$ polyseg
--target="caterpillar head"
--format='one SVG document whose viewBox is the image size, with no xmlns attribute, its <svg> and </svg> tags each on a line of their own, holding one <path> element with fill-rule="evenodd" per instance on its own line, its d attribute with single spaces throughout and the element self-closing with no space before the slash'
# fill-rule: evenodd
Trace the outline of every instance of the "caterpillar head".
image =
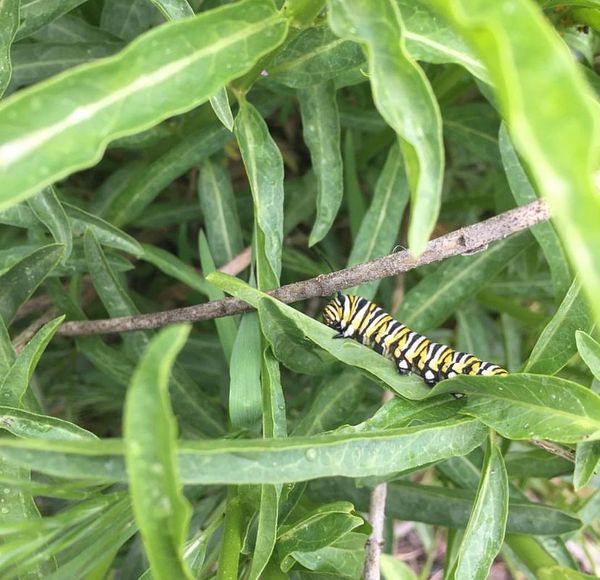
<svg viewBox="0 0 600 580">
<path fill-rule="evenodd" d="M 336 330 L 341 330 L 345 304 L 348 299 L 348 297 L 339 292 L 338 292 L 335 298 L 326 305 L 323 312 L 323 318 L 326 325 Z"/>
</svg>

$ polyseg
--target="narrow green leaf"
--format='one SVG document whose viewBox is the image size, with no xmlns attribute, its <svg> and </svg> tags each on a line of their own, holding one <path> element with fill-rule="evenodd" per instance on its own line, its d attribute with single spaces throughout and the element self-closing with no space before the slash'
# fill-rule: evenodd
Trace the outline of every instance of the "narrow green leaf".
<svg viewBox="0 0 600 580">
<path fill-rule="evenodd" d="M 326 0 L 286 0 L 285 7 L 288 16 L 292 19 L 293 25 L 300 28 L 305 27 L 313 22 L 320 14 L 324 9 Z"/>
<path fill-rule="evenodd" d="M 489 248 L 473 256 L 458 256 L 445 261 L 432 273 L 424 278 L 407 293 L 396 314 L 402 322 L 422 332 L 437 327 L 449 317 L 461 303 L 473 296 L 504 268 L 508 262 L 529 246 L 533 240 L 528 233 L 513 235 L 506 240 L 495 244 Z"/>
<path fill-rule="evenodd" d="M 9 84 L 11 77 L 11 46 L 16 33 L 19 22 L 19 10 L 20 0 L 0 0 L 0 14 L 2 14 L 2 18 L 0 22 L 0 98 Z"/>
<path fill-rule="evenodd" d="M 480 483 L 476 495 L 471 514 L 460 545 L 458 559 L 450 577 L 457 579 L 468 578 L 485 580 L 488 576 L 489 570 L 503 543 L 509 507 L 507 475 L 501 453 L 494 443 L 490 436 L 482 470 Z"/>
<path fill-rule="evenodd" d="M 186 0 L 150 0 L 163 14 L 167 20 L 176 20 L 194 15 L 194 11 Z"/>
<path fill-rule="evenodd" d="M 73 67 L 113 55 L 123 48 L 124 44 L 111 37 L 109 41 L 103 40 L 96 42 L 85 41 L 76 43 L 67 43 L 62 39 L 56 42 L 28 42 L 15 44 L 11 50 L 12 68 L 12 77 L 7 91 L 12 94 L 21 87 L 34 84 Z"/>
<path fill-rule="evenodd" d="M 572 281 L 572 277 L 566 257 L 559 239 L 553 226 L 549 221 L 532 227 L 531 232 L 538 241 L 550 268 L 556 298 L 562 301 Z M 510 141 L 505 125 L 502 125 L 499 134 L 499 145 L 503 165 L 511 190 L 516 202 L 520 205 L 535 201 L 538 197 L 529 180 Z"/>
<path fill-rule="evenodd" d="M 348 261 L 348 267 L 377 258 L 387 254 L 392 250 L 398 238 L 401 220 L 408 199 L 409 193 L 402 155 L 398 146 L 394 144 L 389 152 L 383 169 L 376 183 L 374 196 L 368 211 L 363 219 Z M 380 280 L 365 283 L 348 291 L 373 300 L 380 283 Z"/>
<path fill-rule="evenodd" d="M 192 578 L 191 574 L 183 558 L 183 547 L 192 510 L 184 496 L 179 478 L 176 454 L 177 426 L 170 405 L 168 393 L 169 374 L 175 358 L 185 343 L 190 329 L 189 325 L 163 329 L 149 344 L 133 376 L 127 395 L 124 413 L 124 438 L 125 454 L 130 490 L 134 511 L 154 577 L 159 578 L 163 577 Z"/>
<path fill-rule="evenodd" d="M 344 183 L 352 238 L 356 239 L 363 219 L 367 210 L 366 203 L 360 185 L 358 178 L 357 165 L 357 159 L 354 141 L 354 135 L 352 131 L 348 130 L 345 135 L 343 147 L 344 173 Z"/>
<path fill-rule="evenodd" d="M 381 573 L 384 579 L 385 580 L 419 580 L 415 573 L 409 565 L 389 554 L 383 553 L 380 556 L 380 563 Z"/>
<path fill-rule="evenodd" d="M 505 540 L 512 553 L 514 553 L 524 565 L 526 569 L 535 575 L 540 568 L 544 566 L 553 566 L 558 564 L 557 557 L 553 554 L 551 555 L 550 551 L 540 540 L 542 539 L 523 535 L 507 534 Z"/>
<path fill-rule="evenodd" d="M 84 234 L 87 227 L 92 230 L 96 238 L 103 246 L 112 248 L 126 252 L 135 256 L 141 256 L 143 252 L 142 247 L 136 239 L 97 216 L 70 204 L 63 202 L 63 206 L 68 217 L 70 218 L 73 234 L 80 236 Z"/>
<path fill-rule="evenodd" d="M 58 439 L 65 440 L 87 438 L 97 438 L 94 434 L 84 429 L 73 423 L 50 416 L 38 414 L 7 406 L 0 406 L 0 427 L 19 437 L 28 438 Z"/>
<path fill-rule="evenodd" d="M 0 115 L 4 128 L 4 141 L 0 149 L 0 180 L 3 184 L 0 207 L 12 204 L 38 191 L 43 187 L 79 169 L 95 163 L 110 140 L 144 130 L 167 118 L 190 109 L 205 101 L 227 82 L 245 73 L 264 55 L 283 42 L 288 22 L 277 13 L 271 0 L 245 0 L 235 4 L 208 11 L 196 17 L 163 25 L 143 35 L 116 56 L 76 68 L 72 71 L 20 92 L 0 106 Z M 40 99 L 45 103 L 44 116 L 36 113 Z M 22 119 L 17 125 L 9 120 L 16 118 Z M 22 17 L 26 8 L 22 5 Z"/>
<path fill-rule="evenodd" d="M 523 350 L 522 346 L 523 338 L 521 331 L 521 327 L 518 320 L 509 314 L 501 313 L 500 317 L 503 337 L 505 356 L 505 368 L 510 372 L 516 372 L 522 366 L 523 362 L 522 352 Z"/>
<path fill-rule="evenodd" d="M 318 573 L 325 577 L 333 576 L 353 580 L 362 578 L 365 556 L 365 544 L 368 538 L 365 533 L 349 532 L 323 548 L 307 552 L 296 551 L 292 553 L 293 558 L 305 568 Z"/>
<path fill-rule="evenodd" d="M 575 333 L 577 349 L 581 357 L 588 367 L 596 379 L 600 381 L 600 344 L 585 332 L 578 330 Z"/>
<path fill-rule="evenodd" d="M 304 139 L 310 153 L 313 169 L 317 178 L 317 208 L 316 219 L 309 238 L 309 246 L 313 246 L 325 237 L 332 225 L 341 204 L 343 192 L 343 169 L 340 145 L 340 128 L 336 90 L 333 82 L 324 82 L 309 87 L 298 92 Z"/>
<path fill-rule="evenodd" d="M 182 368 L 175 366 L 172 378 L 172 403 L 181 425 L 186 433 L 207 437 L 215 437 L 223 434 L 224 416 L 220 407 L 204 393 Z M 133 360 L 120 350 L 106 345 L 97 337 L 80 337 L 77 342 L 78 350 L 101 372 L 120 385 L 127 386 L 134 368 Z"/>
<path fill-rule="evenodd" d="M 319 375 L 330 370 L 335 361 L 333 357 L 329 356 L 318 346 L 308 340 L 302 327 L 283 313 L 277 306 L 269 301 L 261 301 L 259 305 L 259 314 L 262 332 L 264 336 L 269 343 L 277 360 L 292 371 L 305 374 L 314 374 Z"/>
<path fill-rule="evenodd" d="M 185 284 L 204 295 L 209 296 L 210 290 L 210 286 L 203 277 L 192 267 L 182 261 L 168 251 L 156 246 L 152 246 L 148 244 L 142 244 L 142 258 L 155 266 L 165 274 Z"/>
<path fill-rule="evenodd" d="M 272 308 L 279 310 L 281 316 L 288 318 L 303 332 L 305 337 L 322 349 L 340 361 L 360 369 L 368 376 L 377 380 L 390 387 L 402 396 L 410 398 L 423 398 L 429 392 L 420 379 L 413 376 L 403 376 L 399 375 L 393 363 L 377 354 L 373 350 L 354 341 L 342 341 L 333 339 L 335 332 L 321 323 L 253 288 L 241 281 L 221 273 L 215 272 L 209 276 L 209 281 L 214 283 L 229 293 L 247 302 L 256 308 L 263 299 L 271 304 Z"/>
<path fill-rule="evenodd" d="M 28 204 L 30 208 L 36 216 L 48 229 L 54 238 L 55 242 L 64 246 L 63 263 L 65 263 L 71 254 L 73 241 L 73 237 L 69 221 L 53 187 L 51 186 L 46 188 L 28 200 Z"/>
<path fill-rule="evenodd" d="M 256 243 L 258 247 L 256 261 L 258 285 L 263 290 L 277 286 L 281 269 L 281 251 L 283 236 L 283 162 L 279 149 L 269 133 L 267 125 L 258 111 L 248 102 L 242 101 L 235 123 L 235 132 L 252 192 L 256 227 Z"/>
<path fill-rule="evenodd" d="M 46 580 L 61 580 L 61 577 L 76 578 L 94 578 L 93 574 L 98 571 L 99 565 L 108 558 L 109 565 L 122 546 L 126 544 L 137 531 L 134 519 L 128 499 L 125 498 L 106 509 L 102 514 L 91 521 L 86 525 L 79 526 L 74 537 L 70 534 L 65 534 L 74 546 L 79 546 L 80 550 L 73 550 L 70 554 L 67 549 L 67 554 L 56 573 L 46 576 Z"/>
<path fill-rule="evenodd" d="M 43 353 L 56 331 L 64 319 L 63 315 L 45 324 L 28 343 L 16 359 L 8 370 L 0 384 L 0 400 L 3 406 L 8 406 L 16 408 L 20 408 L 24 406 L 23 401 L 36 366 Z"/>
<path fill-rule="evenodd" d="M 419 484 L 408 481 L 396 481 L 389 484 L 386 505 L 386 515 L 394 519 L 421 522 L 432 525 L 454 528 L 466 528 L 474 501 L 474 491 Z M 547 536 L 573 532 L 581 528 L 582 522 L 572 515 L 551 506 L 519 500 L 510 499 L 507 523 L 507 530 L 517 534 Z M 343 497 L 353 502 L 357 510 L 368 511 L 371 491 L 367 488 L 357 488 L 353 482 L 346 483 L 340 479 L 312 482 L 309 489 L 311 497 L 318 497 L 320 501 L 331 501 Z M 475 484 L 479 473 L 475 472 Z"/>
<path fill-rule="evenodd" d="M 140 174 L 113 200 L 107 212 L 107 219 L 118 227 L 130 222 L 141 214 L 146 207 L 155 199 L 157 195 L 175 180 L 200 161 L 222 149 L 231 136 L 222 127 L 210 126 L 201 128 L 186 135 L 148 166 L 144 172 Z"/>
<path fill-rule="evenodd" d="M 530 451 L 520 451 L 508 452 L 505 456 L 505 462 L 507 471 L 510 479 L 519 478 L 523 478 L 540 477 L 549 479 L 558 476 L 572 473 L 574 464 L 570 461 L 549 453 L 541 449 L 535 449 Z"/>
<path fill-rule="evenodd" d="M 32 34 L 32 38 L 41 42 L 59 42 L 67 44 L 75 44 L 85 42 L 114 42 L 116 37 L 96 26 L 89 24 L 82 18 L 70 13 L 59 17 L 44 25 L 42 29 Z"/>
<path fill-rule="evenodd" d="M 422 252 L 437 220 L 440 204 L 444 164 L 441 117 L 438 106 L 426 76 L 406 50 L 405 28 L 398 8 L 392 0 L 354 0 L 350 1 L 330 0 L 329 22 L 335 33 L 342 37 L 351 38 L 366 45 L 373 96 L 377 108 L 386 121 L 397 133 L 403 151 L 411 194 L 412 212 L 408 235 L 409 246 L 417 255 Z"/>
<path fill-rule="evenodd" d="M 17 227 L 29 229 L 41 229 L 39 221 L 29 207 L 25 204 L 19 204 L 6 209 L 0 212 L 0 223 Z"/>
<path fill-rule="evenodd" d="M 239 577 L 238 569 L 239 565 L 240 553 L 242 549 L 242 525 L 243 515 L 242 504 L 238 493 L 235 488 L 229 488 L 223 526 L 223 536 L 219 558 L 219 565 L 216 578 L 218 580 L 234 580 Z"/>
<path fill-rule="evenodd" d="M 229 414 L 232 425 L 236 428 L 255 430 L 262 415 L 262 403 L 260 373 L 261 361 L 261 342 L 258 317 L 256 313 L 248 313 L 243 315 L 237 333 L 231 354 L 230 367 Z"/>
<path fill-rule="evenodd" d="M 279 489 L 275 486 L 266 484 L 261 486 L 260 504 L 259 508 L 258 521 L 257 538 L 252 557 L 252 562 L 248 577 L 251 580 L 258 580 L 263 572 L 271 557 L 275 546 L 277 530 L 279 499 Z"/>
<path fill-rule="evenodd" d="M 229 174 L 222 162 L 215 162 L 207 160 L 202 164 L 198 186 L 198 194 L 211 253 L 217 268 L 230 261 L 243 250 L 243 237 L 234 194 Z"/>
<path fill-rule="evenodd" d="M 296 35 L 290 35 L 289 42 L 285 43 L 275 55 L 268 68 L 269 76 L 276 81 L 293 88 L 306 88 L 319 83 L 330 81 L 364 63 L 365 57 L 359 45 L 354 42 L 340 39 L 326 25 L 305 28 Z"/>
<path fill-rule="evenodd" d="M 150 29 L 159 21 L 156 8 L 151 1 L 143 0 L 131 0 L 124 2 L 121 0 L 104 0 L 100 17 L 100 27 L 114 36 L 129 42 Z"/>
<path fill-rule="evenodd" d="M 6 374 L 14 362 L 16 356 L 4 320 L 0 316 L 0 383 L 5 379 Z"/>
<path fill-rule="evenodd" d="M 445 421 L 456 417 L 464 404 L 464 401 L 448 400 L 444 397 L 437 398 L 414 401 L 397 398 L 393 399 L 377 410 L 373 416 L 363 422 L 350 426 L 343 426 L 337 429 L 335 433 L 354 433 L 376 431 L 405 427 L 415 424 L 433 423 Z"/>
<path fill-rule="evenodd" d="M 597 470 L 600 466 L 600 441 L 595 441 L 591 442 L 582 442 L 577 445 L 575 468 L 573 476 L 573 483 L 575 490 L 579 490 L 587 485 Z"/>
<path fill-rule="evenodd" d="M 268 346 L 263 349 L 261 365 L 261 377 L 263 404 L 263 438 L 280 437 L 286 437 L 287 433 L 285 409 L 285 402 L 280 377 L 279 366 Z M 267 485 L 262 485 L 256 539 L 249 576 L 250 580 L 258 580 L 269 562 L 275 546 L 278 527 L 279 505 L 281 490 L 281 486 Z"/>
<path fill-rule="evenodd" d="M 182 442 L 178 445 L 178 451 L 181 480 L 186 484 L 208 484 L 284 483 L 338 475 L 346 477 L 382 476 L 407 470 L 455 456 L 468 454 L 485 439 L 488 430 L 477 421 L 465 419 L 379 432 L 344 435 L 325 435 L 301 438 L 285 438 L 258 440 L 218 440 Z M 26 467 L 34 467 L 38 472 L 51 474 L 66 478 L 125 482 L 124 447 L 120 440 L 88 441 L 57 441 L 0 439 L 0 456 Z"/>
<path fill-rule="evenodd" d="M 220 408 L 207 398 L 207 396 L 189 376 L 186 371 L 176 364 L 172 373 L 172 396 L 174 408 L 183 423 L 201 432 L 214 436 L 223 433 L 223 426 L 220 418 L 222 414 Z M 111 316 L 124 316 L 137 314 L 138 310 L 129 296 L 107 263 L 102 250 L 92 232 L 87 230 L 84 243 L 93 283 L 105 307 Z M 123 338 L 132 358 L 138 358 L 148 342 L 150 333 L 139 331 L 131 333 L 126 333 Z"/>
<path fill-rule="evenodd" d="M 235 319 L 232 317 L 215 318 L 215 323 L 220 342 L 227 361 L 230 361 L 238 329 Z M 199 237 L 199 252 L 202 270 L 206 276 L 216 269 L 204 232 L 200 230 Z M 219 300 L 225 298 L 225 294 L 218 288 L 209 283 L 206 283 L 209 300 Z"/>
<path fill-rule="evenodd" d="M 458 325 L 457 330 L 455 348 L 462 352 L 475 353 L 482 359 L 488 361 L 493 360 L 493 351 L 490 343 L 492 338 L 489 334 L 489 329 L 486 323 L 485 317 L 485 313 L 482 309 L 466 304 L 463 308 L 456 313 L 456 317 Z"/>
<path fill-rule="evenodd" d="M 335 375 L 326 376 L 323 380 L 316 395 L 312 398 L 310 406 L 292 431 L 295 436 L 307 436 L 331 430 L 346 422 L 363 398 L 365 391 L 365 380 L 363 375 L 347 370 Z"/>
<path fill-rule="evenodd" d="M 588 389 L 570 381 L 549 376 L 526 374 L 512 374 L 504 377 L 460 376 L 441 383 L 433 389 L 430 396 L 434 396 L 441 393 L 456 392 L 467 394 L 467 406 L 460 411 L 475 417 L 504 436 L 511 439 L 524 439 L 539 438 L 568 443 L 600 439 L 600 396 Z"/>
<path fill-rule="evenodd" d="M 106 259 L 105 255 L 92 230 L 87 229 L 85 233 L 84 240 L 84 247 L 86 259 L 94 287 L 105 308 L 111 317 L 127 316 L 139 313 L 138 309 L 119 281 Z M 149 341 L 147 335 L 142 332 L 124 333 L 123 339 L 132 353 L 139 355 Z"/>
<path fill-rule="evenodd" d="M 407 49 L 414 59 L 435 64 L 448 63 L 454 63 L 462 66 L 474 76 L 484 82 L 489 84 L 489 76 L 485 67 L 461 37 L 445 22 L 437 17 L 426 2 L 415 2 L 411 0 L 396 0 L 406 29 L 404 35 Z"/>
<path fill-rule="evenodd" d="M 262 354 L 261 367 L 261 378 L 263 402 L 263 435 L 265 438 L 274 437 L 287 437 L 287 425 L 284 398 L 279 365 L 268 346 L 264 346 Z"/>
<path fill-rule="evenodd" d="M 18 431 L 17 435 L 31 435 L 31 424 L 25 425 L 27 413 L 19 412 L 19 408 L 32 407 L 24 401 L 32 375 L 42 354 L 64 317 L 61 317 L 49 322 L 36 333 L 16 359 L 10 347 L 6 372 L 0 380 L 0 400 L 3 404 L 1 424 L 5 429 Z M 12 522 L 25 523 L 38 522 L 40 516 L 30 490 L 26 486 L 31 477 L 29 469 L 24 469 L 7 460 L 0 460 L 0 476 L 12 480 L 19 481 L 17 485 L 6 484 L 2 496 L 2 523 Z M 54 567 L 50 559 L 45 565 L 33 565 L 32 569 L 39 577 L 43 576 Z M 29 543 L 32 539 L 31 534 L 25 534 L 25 541 Z M 4 339 L 8 338 L 4 325 L 0 323 L 3 328 Z M 11 343 L 3 345 L 3 350 L 7 350 Z M 7 406 L 14 408 L 8 412 Z"/>
<path fill-rule="evenodd" d="M 226 87 L 223 87 L 216 92 L 210 99 L 211 106 L 215 114 L 222 124 L 226 128 L 231 132 L 233 132 L 234 124 L 233 116 L 230 105 Z"/>
<path fill-rule="evenodd" d="M 550 567 L 538 568 L 535 573 L 540 580 L 554 580 L 558 578 L 562 580 L 595 580 L 598 576 L 585 574 L 573 569 L 561 566 L 552 566 Z"/>
<path fill-rule="evenodd" d="M 21 0 L 20 7 L 20 25 L 17 34 L 17 40 L 30 35 L 61 15 L 66 13 L 82 3 L 86 0 L 57 0 L 42 2 L 38 0 Z"/>
<path fill-rule="evenodd" d="M 501 111 L 513 143 L 530 170 L 541 193 L 549 201 L 553 216 L 571 260 L 577 265 L 583 286 L 597 315 L 600 315 L 600 302 L 596 299 L 600 281 L 600 230 L 595 216 L 600 215 L 600 201 L 594 181 L 600 147 L 600 117 L 592 89 L 585 81 L 566 45 L 534 3 L 524 0 L 514 0 L 507 11 L 505 2 L 490 2 L 486 0 L 449 2 L 436 0 L 435 4 L 448 18 L 456 29 L 469 41 L 488 70 Z M 567 146 L 570 155 L 563 154 Z"/>
<path fill-rule="evenodd" d="M 589 332 L 595 326 L 578 280 L 572 284 L 554 316 L 546 326 L 537 341 L 523 369 L 523 372 L 553 375 L 561 369 L 577 351 L 576 338 L 576 331 L 581 330 Z"/>
<path fill-rule="evenodd" d="M 0 276 L 0 315 L 3 319 L 6 326 L 8 327 L 20 305 L 24 303 L 57 265 L 62 258 L 64 250 L 63 246 L 59 244 L 52 244 L 41 248 L 20 261 Z"/>
<path fill-rule="evenodd" d="M 362 518 L 354 514 L 354 507 L 350 502 L 339 502 L 332 504 L 321 505 L 310 512 L 283 531 L 278 538 L 278 551 L 281 561 L 281 570 L 285 572 L 289 571 L 296 561 L 302 559 L 303 554 L 317 551 L 328 546 L 363 524 Z"/>
</svg>

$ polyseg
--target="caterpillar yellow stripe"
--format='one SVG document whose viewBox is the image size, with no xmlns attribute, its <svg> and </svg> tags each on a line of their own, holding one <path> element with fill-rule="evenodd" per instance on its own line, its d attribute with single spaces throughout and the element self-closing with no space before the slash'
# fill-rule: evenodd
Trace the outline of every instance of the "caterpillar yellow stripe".
<svg viewBox="0 0 600 580">
<path fill-rule="evenodd" d="M 417 372 L 423 379 L 426 384 L 432 386 L 441 380 L 461 374 L 470 375 L 507 375 L 508 371 L 496 364 L 483 361 L 471 354 L 454 350 L 448 346 L 433 342 L 425 336 L 413 331 L 408 327 L 392 318 L 389 314 L 369 300 L 358 296 L 339 294 L 324 307 L 323 316 L 325 324 L 339 333 L 333 338 L 352 338 L 372 348 L 377 352 L 394 361 L 400 374 L 407 374 L 412 371 Z"/>
</svg>

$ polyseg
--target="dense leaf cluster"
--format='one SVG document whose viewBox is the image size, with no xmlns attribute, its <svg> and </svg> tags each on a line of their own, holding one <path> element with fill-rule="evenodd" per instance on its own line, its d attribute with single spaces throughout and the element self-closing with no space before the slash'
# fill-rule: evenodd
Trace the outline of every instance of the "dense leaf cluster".
<svg viewBox="0 0 600 580">
<path fill-rule="evenodd" d="M 600 116 L 596 93 L 600 2 L 511 0 L 204 0 L 0 0 L 0 254 L 0 578 L 27 578 L 362 578 L 371 487 L 387 481 L 387 540 L 380 564 L 387 579 L 417 577 L 394 557 L 393 520 L 404 520 L 423 546 L 423 556 L 411 563 L 423 577 L 443 565 L 447 578 L 486 578 L 494 561 L 529 578 L 583 578 L 598 571 L 600 499 L 595 472 L 600 460 L 600 346 L 593 334 L 600 307 L 600 198 L 598 191 Z M 456 377 L 429 390 L 416 376 L 399 376 L 391 362 L 356 342 L 338 341 L 318 317 L 321 301 L 288 307 L 264 291 L 324 273 L 323 252 L 337 269 L 365 262 L 405 245 L 418 255 L 431 237 L 542 197 L 550 205 L 554 220 L 467 255 L 415 270 L 401 278 L 365 282 L 352 291 L 377 301 L 412 328 L 509 369 L 509 377 Z M 197 324 L 111 336 L 60 337 L 62 321 L 127 316 L 221 299 L 229 294 L 247 301 L 257 312 Z M 384 403 L 384 388 L 397 396 Z"/>
</svg>

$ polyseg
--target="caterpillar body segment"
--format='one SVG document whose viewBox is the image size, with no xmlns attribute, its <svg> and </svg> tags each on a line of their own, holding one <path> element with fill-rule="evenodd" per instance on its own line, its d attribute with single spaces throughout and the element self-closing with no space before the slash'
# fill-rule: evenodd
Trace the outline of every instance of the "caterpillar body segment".
<svg viewBox="0 0 600 580">
<path fill-rule="evenodd" d="M 325 324 L 338 332 L 335 338 L 353 338 L 363 344 L 371 347 L 377 352 L 394 361 L 400 374 L 407 374 L 412 371 L 418 372 L 426 384 L 432 386 L 441 380 L 461 374 L 470 375 L 507 375 L 507 371 L 498 365 L 484 361 L 471 354 L 457 351 L 446 345 L 433 342 L 427 337 L 412 330 L 392 317 L 378 306 L 360 296 L 339 294 L 326 305 L 323 314 Z"/>
</svg>

